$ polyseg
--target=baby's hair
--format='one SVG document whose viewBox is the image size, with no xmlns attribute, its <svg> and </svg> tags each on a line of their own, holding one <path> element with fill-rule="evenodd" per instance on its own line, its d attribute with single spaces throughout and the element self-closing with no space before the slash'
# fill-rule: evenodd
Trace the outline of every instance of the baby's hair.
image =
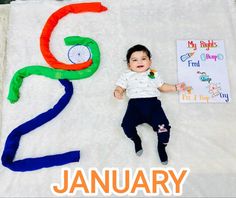
<svg viewBox="0 0 236 198">
<path fill-rule="evenodd" d="M 148 58 L 149 57 L 150 60 L 151 58 L 151 54 L 148 48 L 142 45 L 138 44 L 132 47 L 127 51 L 126 58 L 127 63 L 129 63 L 130 58 L 133 53 L 137 51 L 142 51 L 147 54 Z"/>
</svg>

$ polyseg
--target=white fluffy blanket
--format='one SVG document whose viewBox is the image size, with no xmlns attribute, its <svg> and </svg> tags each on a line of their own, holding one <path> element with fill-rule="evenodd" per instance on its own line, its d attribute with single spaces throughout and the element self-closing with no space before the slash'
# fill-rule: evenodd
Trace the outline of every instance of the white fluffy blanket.
<svg viewBox="0 0 236 198">
<path fill-rule="evenodd" d="M 47 124 L 22 137 L 16 158 L 36 157 L 79 149 L 81 153 L 80 161 L 60 167 L 56 167 L 25 173 L 13 172 L 0 165 L 0 196 L 9 197 L 47 197 L 54 196 L 50 189 L 51 183 L 60 182 L 61 169 L 66 167 L 72 170 L 78 167 L 83 168 L 85 172 L 91 167 L 95 167 L 101 171 L 104 167 L 126 168 L 134 169 L 141 167 L 148 171 L 151 168 L 160 167 L 164 168 L 171 167 L 178 171 L 184 167 L 188 167 L 191 171 L 183 187 L 183 196 L 236 196 L 236 152 L 235 145 L 236 135 L 235 131 L 236 125 L 235 119 L 236 115 L 236 71 L 235 67 L 236 59 L 236 5 L 234 0 L 206 0 L 202 1 L 188 0 L 118 0 L 102 0 L 103 4 L 108 7 L 108 11 L 99 14 L 89 13 L 68 16 L 62 19 L 53 33 L 51 43 L 53 53 L 62 61 L 66 61 L 67 48 L 63 45 L 63 38 L 72 35 L 78 35 L 92 38 L 98 42 L 101 50 L 101 63 L 97 72 L 88 79 L 73 81 L 74 89 L 74 94 L 68 106 L 59 116 Z M 153 53 L 153 63 L 167 83 L 177 83 L 176 39 L 213 39 L 224 40 L 225 44 L 232 101 L 228 104 L 179 104 L 178 94 L 161 94 L 162 105 L 172 125 L 171 140 L 167 148 L 169 155 L 169 163 L 167 167 L 161 166 L 156 149 L 157 139 L 150 126 L 146 125 L 139 126 L 138 130 L 143 142 L 144 153 L 141 157 L 137 157 L 134 152 L 132 143 L 125 136 L 120 125 L 127 104 L 128 98 L 121 101 L 114 99 L 113 92 L 117 78 L 126 69 L 125 56 L 127 49 L 131 46 L 138 43 L 145 44 Z M 80 1 L 63 1 L 15 1 L 10 6 L 9 29 L 7 43 L 7 63 L 4 67 L 3 81 L 2 118 L 2 124 L 0 134 L 0 153 L 2 153 L 6 138 L 11 131 L 17 126 L 52 107 L 63 94 L 63 89 L 57 80 L 36 76 L 32 76 L 25 79 L 22 87 L 20 100 L 15 104 L 10 104 L 6 99 L 11 78 L 16 71 L 28 65 L 43 65 L 48 66 L 40 52 L 39 43 L 39 37 L 42 29 L 48 17 L 63 5 Z M 142 190 L 136 196 L 143 196 Z"/>
</svg>

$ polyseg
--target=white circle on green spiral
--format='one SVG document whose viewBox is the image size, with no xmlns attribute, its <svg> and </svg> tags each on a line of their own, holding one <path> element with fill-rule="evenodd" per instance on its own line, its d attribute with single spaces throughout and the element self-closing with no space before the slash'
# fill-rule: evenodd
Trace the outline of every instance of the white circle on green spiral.
<svg viewBox="0 0 236 198">
<path fill-rule="evenodd" d="M 69 49 L 68 54 L 68 58 L 70 61 L 71 62 L 75 64 L 82 63 L 87 61 L 91 58 L 91 54 L 90 50 L 87 46 L 81 45 L 76 45 L 74 46 L 73 46 Z"/>
</svg>

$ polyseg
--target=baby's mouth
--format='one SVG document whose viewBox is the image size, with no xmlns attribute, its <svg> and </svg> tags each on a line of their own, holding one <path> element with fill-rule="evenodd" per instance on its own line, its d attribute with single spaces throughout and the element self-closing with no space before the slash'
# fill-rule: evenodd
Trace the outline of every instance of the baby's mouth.
<svg viewBox="0 0 236 198">
<path fill-rule="evenodd" d="M 143 68 L 145 66 L 143 65 L 138 65 L 137 68 Z"/>
</svg>

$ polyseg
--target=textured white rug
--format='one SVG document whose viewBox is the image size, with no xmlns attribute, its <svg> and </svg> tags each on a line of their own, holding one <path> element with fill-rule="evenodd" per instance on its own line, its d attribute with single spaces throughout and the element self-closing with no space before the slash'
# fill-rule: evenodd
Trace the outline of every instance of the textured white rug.
<svg viewBox="0 0 236 198">
<path fill-rule="evenodd" d="M 65 152 L 78 149 L 82 152 L 80 162 L 26 173 L 13 172 L 0 165 L 0 196 L 7 197 L 47 197 L 54 196 L 50 189 L 50 183 L 60 182 L 61 169 L 66 167 L 72 170 L 78 167 L 83 168 L 85 172 L 91 167 L 95 167 L 101 171 L 104 167 L 129 168 L 134 170 L 139 167 L 143 168 L 147 171 L 151 168 L 163 168 L 172 167 L 177 171 L 187 166 L 191 171 L 183 187 L 183 196 L 199 197 L 214 196 L 236 196 L 236 154 L 235 143 L 236 135 L 235 131 L 236 103 L 236 71 L 235 67 L 236 59 L 236 5 L 234 0 L 206 0 L 202 1 L 188 0 L 158 0 L 118 0 L 102 0 L 103 4 L 108 7 L 108 11 L 98 14 L 88 13 L 68 16 L 62 19 L 56 28 L 52 36 L 51 45 L 53 53 L 62 61 L 66 61 L 67 48 L 63 44 L 64 37 L 74 35 L 86 36 L 92 38 L 98 42 L 101 52 L 101 63 L 98 71 L 88 79 L 73 81 L 74 89 L 74 94 L 71 101 L 64 111 L 55 119 L 22 138 L 16 158 L 34 157 Z M 169 154 L 169 163 L 167 167 L 161 165 L 157 155 L 156 148 L 157 139 L 151 128 L 146 125 L 139 126 L 138 130 L 143 142 L 144 153 L 141 157 L 137 157 L 134 152 L 132 143 L 125 136 L 120 125 L 128 100 L 118 101 L 113 97 L 113 91 L 117 78 L 126 69 L 125 56 L 128 48 L 138 43 L 145 44 L 153 53 L 153 65 L 168 83 L 177 83 L 176 39 L 213 39 L 224 40 L 225 45 L 232 100 L 230 104 L 179 104 L 178 94 L 162 94 L 161 98 L 164 109 L 172 126 L 171 139 L 167 149 Z M 17 126 L 52 107 L 63 94 L 63 89 L 58 81 L 43 77 L 33 76 L 26 78 L 21 89 L 21 97 L 17 104 L 10 104 L 6 99 L 11 78 L 16 71 L 28 65 L 47 65 L 41 54 L 39 46 L 39 37 L 42 29 L 48 17 L 60 7 L 69 3 L 82 1 L 63 1 L 14 1 L 10 6 L 9 28 L 7 42 L 7 63 L 1 66 L 1 72 L 4 66 L 3 90 L 2 123 L 0 134 L 0 153 L 2 153 L 7 135 Z M 2 64 L 2 58 L 4 38 L 0 36 L 1 42 L 1 51 L 0 64 Z M 0 35 L 5 32 L 0 25 Z M 143 196 L 142 190 L 136 196 Z M 77 196 L 82 194 L 78 191 Z"/>
<path fill-rule="evenodd" d="M 9 5 L 1 5 L 0 8 L 0 100 L 1 98 L 0 107 L 0 112 L 2 112 L 1 110 L 2 106 L 2 78 L 5 63 L 6 45 L 7 36 L 8 22 L 9 9 Z M 1 113 L 0 114 L 0 119 L 1 117 Z M 0 124 L 1 126 L 1 121 Z"/>
</svg>

